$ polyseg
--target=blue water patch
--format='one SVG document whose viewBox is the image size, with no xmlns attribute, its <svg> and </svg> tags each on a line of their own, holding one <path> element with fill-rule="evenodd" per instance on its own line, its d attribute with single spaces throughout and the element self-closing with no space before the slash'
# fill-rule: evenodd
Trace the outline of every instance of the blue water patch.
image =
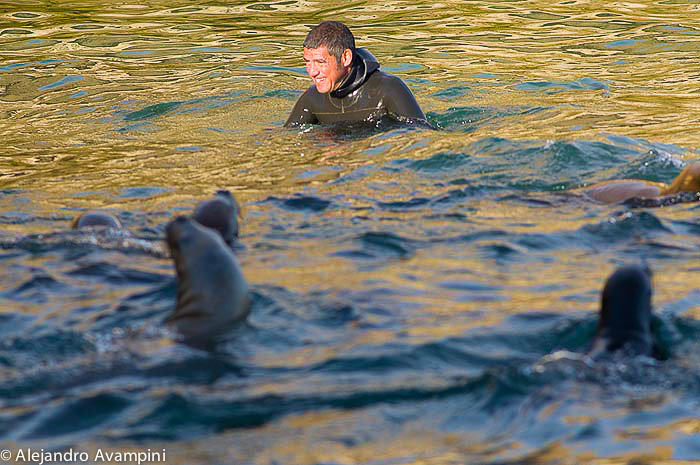
<svg viewBox="0 0 700 465">
<path fill-rule="evenodd" d="M 665 157 L 661 157 L 656 151 L 650 151 L 639 156 L 614 170 L 611 179 L 634 179 L 645 180 L 653 182 L 669 182 L 675 178 L 680 172 L 681 168 L 677 162 L 672 159 Z"/>
<path fill-rule="evenodd" d="M 121 133 L 136 132 L 151 132 L 157 130 L 150 122 L 143 122 L 139 123 L 125 126 L 118 129 L 117 132 Z M 110 119 L 102 119 L 101 122 L 106 123 L 112 122 Z"/>
<path fill-rule="evenodd" d="M 173 113 L 178 114 L 184 114 L 204 112 L 225 107 L 240 101 L 248 94 L 240 91 L 228 93 L 222 96 L 216 96 L 177 102 L 165 102 L 146 106 L 139 110 L 126 113 L 121 118 L 125 121 L 140 121 L 158 117 Z M 120 103 L 123 105 L 132 105 L 137 102 L 128 101 Z M 125 113 L 117 107 L 117 115 Z"/>
<path fill-rule="evenodd" d="M 573 92 L 585 90 L 608 90 L 608 86 L 601 82 L 588 78 L 583 78 L 576 81 L 565 83 L 567 82 L 527 82 L 516 86 L 516 89 L 521 91 L 536 92 L 542 92 L 549 95 L 565 92 Z"/>
<path fill-rule="evenodd" d="M 408 259 L 413 255 L 416 244 L 415 241 L 399 236 L 393 233 L 380 231 L 381 232 L 367 232 L 359 235 L 351 239 L 352 242 L 360 245 L 361 249 L 346 250 L 335 254 L 338 256 L 354 260 L 376 260 L 383 261 L 387 259 Z"/>
<path fill-rule="evenodd" d="M 428 112 L 427 116 L 429 120 L 439 128 L 449 130 L 459 130 L 459 132 L 469 133 L 475 131 L 483 121 L 506 114 L 504 110 L 491 107 L 459 107 L 449 109 L 444 115 Z"/>
<path fill-rule="evenodd" d="M 152 55 L 154 52 L 150 50 L 146 50 L 144 51 L 123 51 L 118 53 L 119 55 L 126 56 L 145 56 Z"/>
<path fill-rule="evenodd" d="M 469 158 L 468 155 L 457 153 L 459 154 L 449 153 L 442 153 L 423 160 L 402 160 L 397 162 L 402 163 L 406 163 L 408 168 L 418 171 L 443 171 L 441 170 L 451 171 L 469 162 Z"/>
<path fill-rule="evenodd" d="M 0 67 L 0 72 L 12 72 L 12 71 L 30 66 L 30 64 L 24 63 L 20 63 L 16 64 L 10 65 Z"/>
<path fill-rule="evenodd" d="M 0 192 L 1 195 L 9 195 L 22 194 L 26 194 L 27 191 L 23 190 L 15 189 L 2 189 Z M 28 199 L 24 199 L 25 202 Z"/>
<path fill-rule="evenodd" d="M 618 48 L 633 47 L 645 41 L 641 40 L 619 40 L 621 41 L 610 42 L 612 43 L 604 44 L 605 48 Z"/>
<path fill-rule="evenodd" d="M 126 114 L 123 119 L 126 121 L 138 121 L 164 115 L 171 112 L 180 106 L 183 102 L 168 102 L 164 103 L 161 103 L 148 106 L 140 110 Z"/>
<path fill-rule="evenodd" d="M 191 147 L 179 147 L 175 148 L 176 153 L 177 152 L 193 152 L 191 153 L 198 152 L 202 152 L 204 149 L 201 147 L 193 146 Z"/>
<path fill-rule="evenodd" d="M 232 51 L 228 48 L 202 47 L 204 48 L 198 48 L 194 49 L 195 52 L 210 53 L 224 53 Z"/>
<path fill-rule="evenodd" d="M 244 70 L 253 71 L 271 72 L 278 73 L 282 72 L 283 73 L 289 73 L 289 72 L 300 75 L 307 76 L 306 68 L 285 68 L 279 67 L 257 66 L 253 66 L 251 67 L 247 67 L 243 68 Z"/>
<path fill-rule="evenodd" d="M 27 213 L 15 212 L 11 212 L 0 215 L 0 224 L 6 224 L 10 225 L 17 224 L 23 224 L 35 220 L 33 216 Z M 26 200 L 19 201 L 19 200 L 13 203 L 18 206 L 29 204 Z M 8 193 L 9 194 L 20 194 L 22 191 L 12 192 L 7 192 L 7 191 L 2 194 Z"/>
<path fill-rule="evenodd" d="M 169 189 L 153 187 L 145 187 L 141 188 L 133 188 L 123 189 L 117 197 L 119 199 L 147 199 L 151 198 L 156 197 L 165 193 L 169 192 Z"/>
<path fill-rule="evenodd" d="M 178 114 L 185 114 L 203 112 L 223 108 L 243 100 L 247 95 L 247 93 L 241 92 L 230 92 L 225 95 L 209 97 L 181 102 L 181 105 L 176 112 Z"/>
<path fill-rule="evenodd" d="M 64 86 L 73 83 L 81 81 L 84 79 L 82 76 L 66 76 L 66 77 L 54 83 L 43 86 L 39 88 L 40 91 L 44 91 Z"/>
<path fill-rule="evenodd" d="M 500 77 L 496 75 L 488 73 L 480 73 L 482 74 L 477 74 L 473 76 L 476 79 L 500 79 Z"/>
<path fill-rule="evenodd" d="M 368 156 L 373 157 L 387 153 L 392 147 L 391 143 L 382 144 L 363 150 L 363 154 Z"/>
<path fill-rule="evenodd" d="M 470 144 L 460 151 L 440 153 L 424 159 L 400 159 L 389 163 L 385 168 L 400 172 L 404 169 L 409 169 L 427 180 L 434 180 L 442 186 L 457 185 L 467 185 L 469 193 L 462 193 L 462 189 L 450 192 L 446 198 L 443 194 L 433 197 L 432 202 L 460 204 L 463 198 L 496 190 L 511 189 L 522 192 L 555 192 L 579 187 L 597 182 L 618 179 L 644 179 L 669 183 L 681 171 L 681 166 L 674 158 L 659 154 L 660 148 L 651 151 L 645 144 L 626 142 L 624 138 L 613 143 L 581 141 L 514 141 L 498 138 L 486 138 Z"/>
<path fill-rule="evenodd" d="M 280 89 L 282 90 L 276 90 L 268 92 L 262 95 L 250 97 L 253 99 L 258 99 L 263 98 L 261 99 L 274 98 L 280 98 L 288 100 L 296 100 L 304 91 Z"/>
<path fill-rule="evenodd" d="M 426 68 L 422 65 L 413 63 L 405 63 L 395 66 L 385 66 L 381 68 L 387 71 L 395 73 L 404 73 L 422 71 Z"/>
<path fill-rule="evenodd" d="M 439 129 L 463 133 L 471 133 L 476 131 L 485 125 L 499 123 L 509 118 L 514 117 L 518 118 L 538 113 L 547 109 L 540 107 L 488 107 L 456 107 L 448 109 L 444 114 L 432 112 L 427 112 L 426 116 L 431 123 Z"/>
<path fill-rule="evenodd" d="M 676 144 L 652 143 L 646 140 L 637 138 L 632 138 L 611 134 L 607 134 L 606 139 L 615 145 L 626 147 L 639 151 L 657 152 L 657 153 L 661 152 L 668 155 L 675 155 L 680 157 L 689 152 L 687 148 L 680 147 Z M 681 166 L 681 162 L 677 162 L 677 166 Z"/>
<path fill-rule="evenodd" d="M 283 208 L 290 211 L 302 211 L 319 213 L 326 210 L 332 204 L 331 201 L 312 196 L 304 195 L 299 195 L 292 198 L 284 199 L 278 199 L 274 197 L 267 198 L 267 201 L 273 201 L 278 203 Z"/>
<path fill-rule="evenodd" d="M 85 91 L 81 91 L 75 94 L 70 96 L 71 100 L 72 99 L 83 97 L 88 95 L 89 94 Z"/>
<path fill-rule="evenodd" d="M 646 211 L 639 212 L 620 212 L 606 221 L 586 225 L 581 228 L 579 235 L 583 237 L 587 234 L 593 236 L 593 243 L 602 245 L 606 244 L 609 246 L 615 243 L 626 242 L 630 236 L 643 237 L 648 238 L 664 234 L 674 233 L 672 227 L 653 213 Z"/>
<path fill-rule="evenodd" d="M 454 86 L 440 91 L 432 95 L 435 98 L 442 101 L 446 101 L 450 102 L 457 98 L 462 97 L 468 94 L 470 90 L 469 87 L 463 85 L 461 86 Z"/>
<path fill-rule="evenodd" d="M 101 196 L 105 194 L 103 191 L 82 191 L 84 192 L 79 192 L 72 195 L 75 198 L 85 198 Z M 68 210 L 75 211 L 79 211 L 76 209 L 70 209 Z"/>
</svg>

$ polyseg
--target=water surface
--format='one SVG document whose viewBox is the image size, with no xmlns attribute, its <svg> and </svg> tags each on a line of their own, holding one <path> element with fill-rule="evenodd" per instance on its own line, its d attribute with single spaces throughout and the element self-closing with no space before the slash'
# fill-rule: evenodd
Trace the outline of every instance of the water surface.
<svg viewBox="0 0 700 465">
<path fill-rule="evenodd" d="M 700 206 L 692 202 L 654 209 L 599 205 L 572 193 L 598 181 L 633 178 L 669 183 L 700 149 L 697 96 L 700 11 L 694 3 L 667 1 L 635 3 L 510 1 L 434 2 L 191 2 L 154 0 L 146 3 L 74 2 L 2 2 L 0 9 L 0 134 L 5 146 L 0 157 L 0 301 L 0 440 L 5 448 L 89 451 L 167 451 L 167 463 L 265 464 L 622 463 L 690 463 L 700 457 L 700 368 L 698 358 L 700 292 L 696 289 L 700 238 Z M 176 303 L 174 269 L 162 242 L 165 224 L 219 189 L 230 189 L 244 206 L 240 259 L 253 291 L 252 316 L 217 353 L 204 353 L 175 342 L 162 323 Z M 300 48 L 308 28 L 324 19 L 344 20 L 387 70 L 408 83 L 436 131 L 379 121 L 347 127 L 281 128 L 293 104 L 307 85 Z M 670 357 L 665 361 L 617 359 L 597 365 L 582 357 L 594 332 L 600 288 L 617 265 L 644 261 L 654 270 L 656 331 Z M 72 218 L 89 209 L 116 214 L 130 234 L 68 232 Z"/>
</svg>

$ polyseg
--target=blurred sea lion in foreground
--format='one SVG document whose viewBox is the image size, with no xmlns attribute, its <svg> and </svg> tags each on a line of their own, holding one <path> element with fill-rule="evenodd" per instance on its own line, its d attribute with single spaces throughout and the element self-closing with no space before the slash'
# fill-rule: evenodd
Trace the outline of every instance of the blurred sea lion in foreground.
<svg viewBox="0 0 700 465">
<path fill-rule="evenodd" d="M 218 231 L 226 243 L 231 247 L 239 235 L 239 229 L 240 207 L 233 195 L 227 190 L 218 190 L 214 199 L 202 203 L 196 207 L 193 213 L 192 218 L 202 225 Z"/>
<path fill-rule="evenodd" d="M 248 285 L 240 267 L 233 253 L 217 232 L 203 226 L 192 219 L 180 215 L 166 226 L 166 239 L 174 261 L 177 277 L 177 303 L 174 311 L 165 322 L 184 336 L 186 342 L 199 345 L 211 343 L 235 325 L 245 319 L 250 311 L 250 301 Z"/>
<path fill-rule="evenodd" d="M 589 353 L 592 357 L 621 350 L 630 355 L 638 355 L 655 356 L 655 346 L 651 331 L 652 309 L 652 289 L 651 272 L 648 268 L 636 265 L 631 265 L 618 268 L 606 281 L 601 297 L 601 304 L 596 334 Z"/>
<path fill-rule="evenodd" d="M 103 227 L 115 229 L 122 229 L 122 225 L 117 218 L 109 214 L 101 212 L 87 212 L 81 214 L 75 218 L 71 224 L 71 229 L 78 229 L 88 227 Z"/>
<path fill-rule="evenodd" d="M 695 193 L 700 191 L 700 160 L 688 165 L 677 177 L 672 184 L 656 183 L 644 181 L 611 181 L 583 189 L 585 195 L 600 202 L 607 203 L 618 203 L 637 198 L 644 199 L 659 199 L 658 205 L 652 201 L 649 206 L 661 206 L 665 204 L 661 199 L 681 193 Z"/>
</svg>

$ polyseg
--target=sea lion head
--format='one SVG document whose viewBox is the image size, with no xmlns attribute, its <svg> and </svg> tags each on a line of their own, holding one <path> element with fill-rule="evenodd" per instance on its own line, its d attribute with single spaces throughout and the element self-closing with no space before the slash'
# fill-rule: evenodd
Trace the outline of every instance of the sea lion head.
<svg viewBox="0 0 700 465">
<path fill-rule="evenodd" d="M 604 351 L 609 352 L 623 350 L 633 355 L 653 355 L 653 341 L 651 331 L 652 307 L 652 289 L 651 272 L 646 266 L 632 265 L 618 268 L 607 280 L 601 295 L 601 304 L 596 335 L 591 352 L 596 354 Z"/>
<path fill-rule="evenodd" d="M 214 199 L 204 202 L 196 207 L 192 216 L 199 224 L 218 231 L 226 243 L 231 246 L 239 235 L 239 230 L 240 206 L 232 194 L 227 190 L 218 190 Z"/>
<path fill-rule="evenodd" d="M 103 227 L 117 229 L 122 229 L 122 226 L 118 219 L 109 214 L 100 212 L 86 212 L 88 213 L 83 213 L 74 219 L 71 225 L 71 229 L 78 229 L 86 227 Z"/>
<path fill-rule="evenodd" d="M 199 345 L 199 341 L 209 341 L 214 340 L 233 326 L 245 319 L 251 309 L 247 283 L 240 267 L 233 253 L 216 232 L 201 225 L 192 219 L 180 215 L 166 226 L 166 238 L 175 266 L 178 284 L 176 308 L 165 322 L 175 329 L 189 341 Z"/>
</svg>

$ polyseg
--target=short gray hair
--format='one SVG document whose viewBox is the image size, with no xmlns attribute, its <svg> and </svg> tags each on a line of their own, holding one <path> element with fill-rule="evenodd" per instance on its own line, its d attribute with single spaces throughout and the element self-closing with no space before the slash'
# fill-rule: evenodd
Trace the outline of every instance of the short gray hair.
<svg viewBox="0 0 700 465">
<path fill-rule="evenodd" d="M 304 41 L 304 48 L 315 49 L 322 47 L 326 47 L 330 55 L 334 56 L 340 64 L 342 54 L 346 49 L 355 50 L 355 42 L 353 34 L 345 24 L 335 21 L 325 21 L 313 28 L 307 35 Z"/>
</svg>

